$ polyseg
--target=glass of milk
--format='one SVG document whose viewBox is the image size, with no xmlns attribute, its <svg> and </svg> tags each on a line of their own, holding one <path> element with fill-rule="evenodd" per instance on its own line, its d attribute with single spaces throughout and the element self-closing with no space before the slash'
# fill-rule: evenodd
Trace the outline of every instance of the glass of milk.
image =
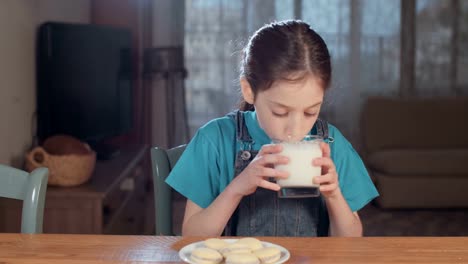
<svg viewBox="0 0 468 264">
<path fill-rule="evenodd" d="M 320 196 L 319 185 L 313 183 L 313 178 L 321 175 L 321 166 L 315 166 L 312 164 L 314 159 L 317 158 L 322 157 L 322 151 L 320 145 L 323 140 L 322 136 L 308 135 L 300 141 L 274 141 L 275 144 L 279 144 L 283 146 L 283 150 L 280 154 L 289 158 L 289 164 L 275 165 L 275 169 L 289 172 L 289 177 L 286 179 L 280 179 L 276 182 L 282 187 L 278 194 L 280 198 L 292 198 L 315 197 Z"/>
</svg>

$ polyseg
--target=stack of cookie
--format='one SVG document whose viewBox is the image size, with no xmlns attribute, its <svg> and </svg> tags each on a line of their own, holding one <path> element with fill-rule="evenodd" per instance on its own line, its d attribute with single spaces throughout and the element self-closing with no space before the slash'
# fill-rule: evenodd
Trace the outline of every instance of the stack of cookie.
<svg viewBox="0 0 468 264">
<path fill-rule="evenodd" d="M 277 262 L 281 256 L 281 251 L 275 247 L 264 247 L 261 241 L 255 238 L 250 237 L 246 237 L 231 243 L 218 238 L 210 238 L 203 241 L 203 247 L 200 247 L 193 250 L 190 257 L 193 262 L 200 264 L 217 264 L 223 261 L 227 264 L 268 264 Z"/>
</svg>

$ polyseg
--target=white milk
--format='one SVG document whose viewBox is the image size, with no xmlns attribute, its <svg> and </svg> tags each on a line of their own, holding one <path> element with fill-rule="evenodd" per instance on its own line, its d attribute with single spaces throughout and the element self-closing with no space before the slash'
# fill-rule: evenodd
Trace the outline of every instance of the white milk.
<svg viewBox="0 0 468 264">
<path fill-rule="evenodd" d="M 289 172 L 289 178 L 278 180 L 277 183 L 282 187 L 318 187 L 318 185 L 313 183 L 313 177 L 321 175 L 321 166 L 313 166 L 312 162 L 315 158 L 322 157 L 322 151 L 320 147 L 320 139 L 309 141 L 305 141 L 290 143 L 285 142 L 279 143 L 283 146 L 283 150 L 280 154 L 289 158 L 289 163 L 285 165 L 275 165 L 276 169 Z"/>
</svg>

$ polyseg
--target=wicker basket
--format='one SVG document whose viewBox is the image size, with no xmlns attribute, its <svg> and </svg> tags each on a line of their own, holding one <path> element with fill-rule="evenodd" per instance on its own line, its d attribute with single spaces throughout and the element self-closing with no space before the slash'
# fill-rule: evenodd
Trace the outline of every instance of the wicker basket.
<svg viewBox="0 0 468 264">
<path fill-rule="evenodd" d="M 36 147 L 26 155 L 26 170 L 31 171 L 39 167 L 47 167 L 49 170 L 48 184 L 58 186 L 75 186 L 85 183 L 91 176 L 93 172 L 96 160 L 96 153 L 87 144 L 68 136 L 53 136 L 45 141 L 43 147 L 40 146 Z"/>
</svg>

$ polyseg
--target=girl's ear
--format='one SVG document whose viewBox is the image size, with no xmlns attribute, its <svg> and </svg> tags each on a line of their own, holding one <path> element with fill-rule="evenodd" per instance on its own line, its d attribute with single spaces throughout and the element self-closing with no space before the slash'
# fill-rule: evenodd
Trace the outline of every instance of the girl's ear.
<svg viewBox="0 0 468 264">
<path fill-rule="evenodd" d="M 245 101 L 250 104 L 253 105 L 254 103 L 254 94 L 251 87 L 249 83 L 246 79 L 242 77 L 240 80 L 240 83 L 242 95 Z"/>
</svg>

